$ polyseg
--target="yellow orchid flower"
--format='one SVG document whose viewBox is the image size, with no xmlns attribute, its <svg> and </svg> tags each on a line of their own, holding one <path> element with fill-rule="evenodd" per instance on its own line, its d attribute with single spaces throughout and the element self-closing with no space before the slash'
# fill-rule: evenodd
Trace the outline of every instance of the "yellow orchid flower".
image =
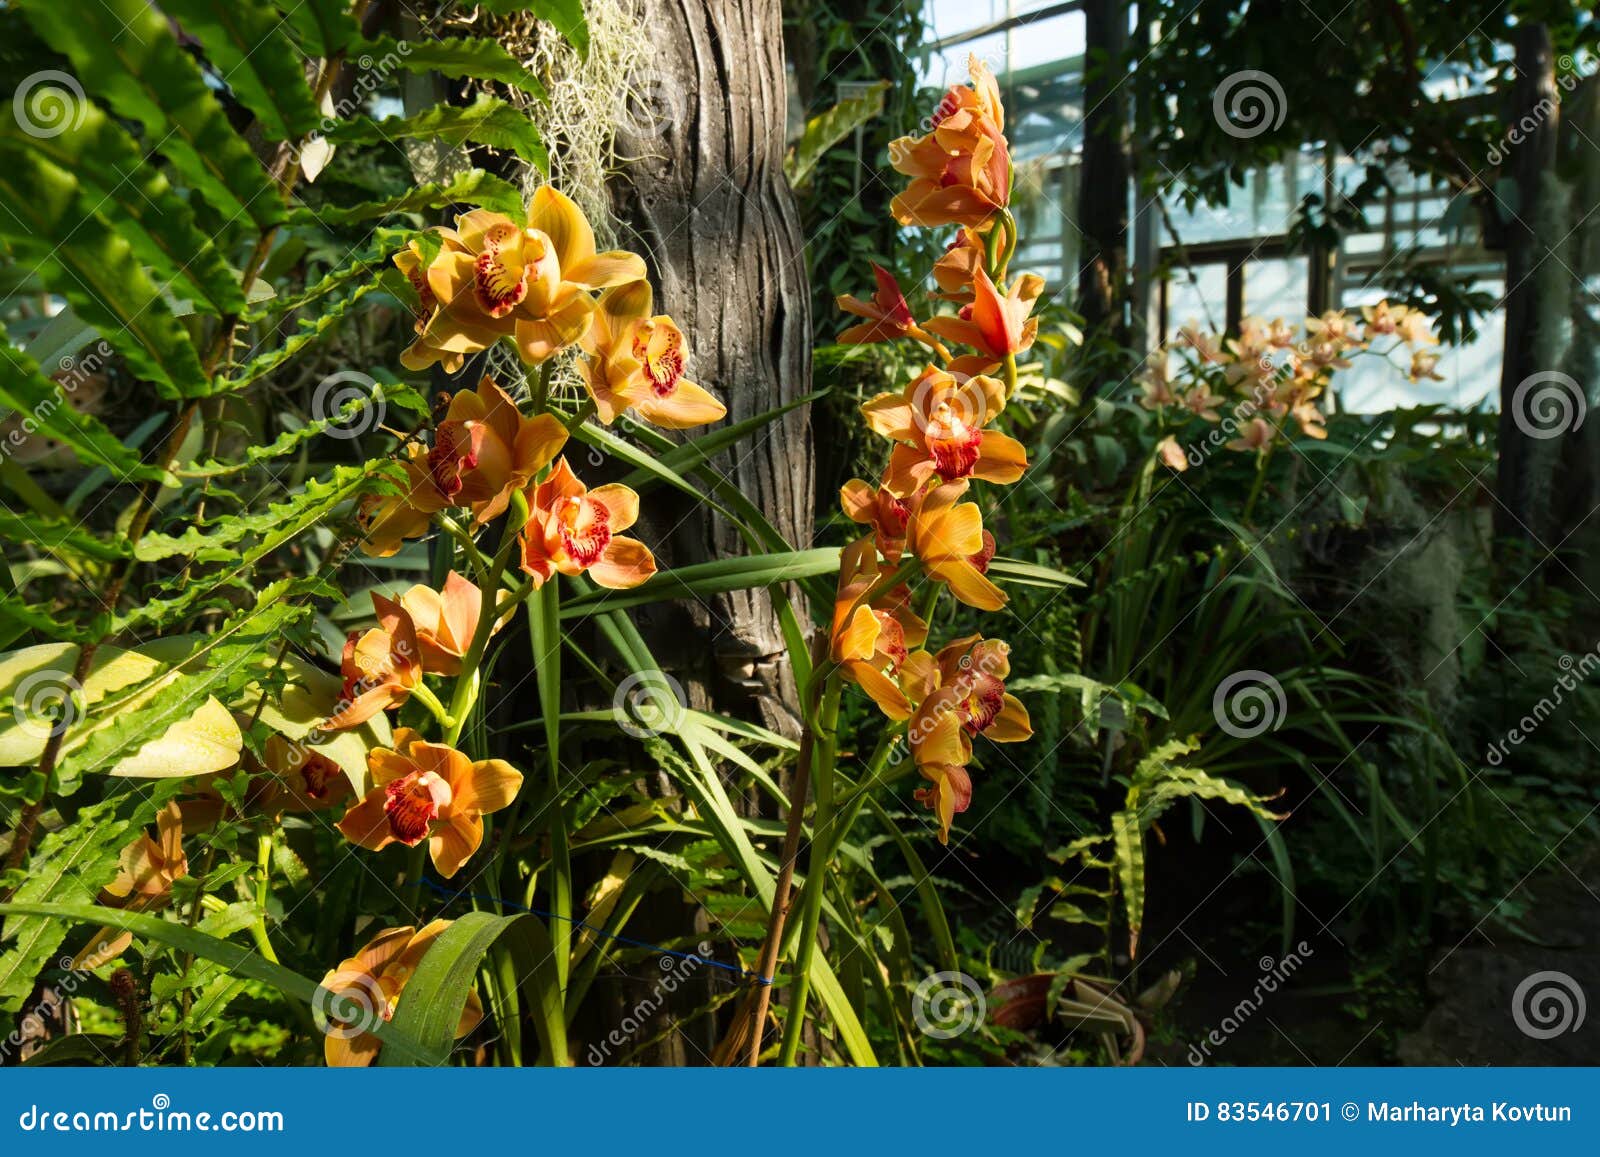
<svg viewBox="0 0 1600 1157">
<path fill-rule="evenodd" d="M 1005 593 L 986 577 L 987 566 L 996 551 L 995 539 L 982 525 L 981 512 L 975 503 L 958 501 L 968 490 L 968 483 L 964 480 L 936 487 L 913 499 L 907 534 L 907 547 L 920 561 L 929 578 L 946 583 L 959 601 L 984 611 L 1000 610 L 1008 601 Z"/>
<path fill-rule="evenodd" d="M 409 613 L 399 604 L 374 592 L 372 598 L 380 625 L 376 629 L 349 632 L 341 659 L 341 671 L 344 681 L 337 710 L 321 725 L 323 730 L 344 730 L 357 726 L 383 711 L 404 703 L 421 682 L 423 672 L 415 626 Z"/>
<path fill-rule="evenodd" d="M 974 54 L 969 57 L 972 87 L 956 86 L 948 90 L 933 115 L 931 131 L 920 137 L 904 137 L 891 142 L 889 154 L 893 168 L 912 179 L 911 184 L 891 201 L 891 214 L 903 225 L 937 226 L 954 224 L 983 229 L 992 224 L 994 214 L 1009 201 L 1011 179 L 1009 146 L 1004 133 L 1005 113 L 992 71 Z"/>
<path fill-rule="evenodd" d="M 618 534 L 635 523 L 639 510 L 638 494 L 626 486 L 611 483 L 590 491 L 573 473 L 565 458 L 559 459 L 548 478 L 528 491 L 530 515 L 521 532 L 521 567 L 539 588 L 557 572 L 570 575 L 585 573 L 597 584 L 614 590 L 638 586 L 656 571 L 654 558 L 642 542 Z"/>
<path fill-rule="evenodd" d="M 666 315 L 652 315 L 653 297 L 649 283 L 641 280 L 609 288 L 600 298 L 594 324 L 580 344 L 586 355 L 579 365 L 601 421 L 608 425 L 630 408 L 649 423 L 669 429 L 688 429 L 722 419 L 727 409 L 704 388 L 684 377 L 688 351 L 681 329 Z"/>
<path fill-rule="evenodd" d="M 1004 385 L 992 378 L 981 376 L 961 380 L 931 364 L 899 394 L 883 393 L 860 407 L 869 428 L 895 442 L 884 484 L 894 493 L 903 497 L 919 492 L 935 476 L 945 483 L 971 477 L 1002 484 L 1018 481 L 1027 465 L 1024 447 L 1010 436 L 983 428 L 1005 407 Z"/>
<path fill-rule="evenodd" d="M 402 464 L 407 480 L 398 495 L 364 495 L 359 506 L 357 520 L 362 533 L 361 547 L 364 553 L 378 557 L 388 557 L 398 552 L 405 539 L 420 537 L 429 531 L 433 515 L 449 507 L 451 503 L 435 484 L 428 462 L 429 448 L 416 443 L 410 443 Z"/>
<path fill-rule="evenodd" d="M 483 838 L 483 816 L 510 805 L 524 777 L 502 759 L 474 761 L 450 746 L 425 741 L 411 728 L 396 729 L 392 748 L 376 748 L 367 755 L 372 789 L 346 812 L 337 827 L 353 844 L 376 851 L 397 842 L 413 847 L 427 839 L 433 866 L 446 878 L 453 876 L 477 849 Z"/>
<path fill-rule="evenodd" d="M 362 1026 L 376 1020 L 391 1021 L 406 986 L 426 952 L 452 921 L 438 918 L 419 931 L 410 926 L 385 929 L 376 934 L 357 953 L 326 974 L 321 983 L 326 1011 L 334 1013 L 325 1024 L 324 1061 L 331 1067 L 361 1067 L 370 1065 L 381 1051 L 381 1041 Z M 483 1020 L 484 1010 L 476 988 L 470 989 L 456 1028 L 456 1039 L 464 1037 Z M 338 1012 L 355 1013 L 359 1019 L 354 1023 L 338 1021 Z"/>
<path fill-rule="evenodd" d="M 178 803 L 172 800 L 156 815 L 157 839 L 143 832 L 120 852 L 118 872 L 112 883 L 103 888 L 98 898 L 104 905 L 134 912 L 158 910 L 170 904 L 174 882 L 188 875 L 187 862 L 182 846 L 183 816 Z M 72 960 L 72 969 L 92 969 L 118 956 L 132 944 L 134 937 L 131 932 L 102 927 Z"/>
<path fill-rule="evenodd" d="M 483 593 L 476 585 L 452 569 L 440 590 L 421 584 L 414 586 L 400 597 L 400 605 L 413 621 L 424 673 L 454 676 L 461 673 L 461 662 L 478 628 L 483 608 Z M 490 633 L 499 629 L 507 612 L 503 610 Z M 510 596 L 502 590 L 502 600 Z"/>
<path fill-rule="evenodd" d="M 428 462 L 436 487 L 453 504 L 471 507 L 475 522 L 482 524 L 504 513 L 513 492 L 526 486 L 559 452 L 569 436 L 563 424 L 550 413 L 525 418 L 511 398 L 490 377 L 484 377 L 475 391 L 463 391 L 452 396 L 445 420 L 438 425 Z"/>
<path fill-rule="evenodd" d="M 845 679 L 860 686 L 891 720 L 907 719 L 913 706 L 896 679 L 910 648 L 919 646 L 926 640 L 928 625 L 909 609 L 909 593 L 904 586 L 881 593 L 869 603 L 862 600 L 881 575 L 872 537 L 864 537 L 843 550 L 831 634 L 830 654 Z"/>
</svg>

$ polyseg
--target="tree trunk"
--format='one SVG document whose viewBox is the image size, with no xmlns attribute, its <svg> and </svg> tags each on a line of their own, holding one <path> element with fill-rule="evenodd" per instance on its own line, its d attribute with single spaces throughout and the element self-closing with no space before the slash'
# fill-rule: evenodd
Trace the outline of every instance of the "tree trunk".
<svg viewBox="0 0 1600 1157">
<path fill-rule="evenodd" d="M 620 120 L 616 149 L 628 161 L 613 181 L 612 197 L 624 244 L 644 254 L 658 292 L 655 310 L 671 314 L 683 330 L 689 350 L 688 374 L 722 399 L 732 423 L 773 410 L 810 391 L 811 325 L 807 277 L 796 205 L 782 167 L 785 148 L 786 92 L 780 0 L 643 0 L 641 17 L 652 38 L 649 64 L 629 84 L 637 100 Z M 778 618 L 765 590 L 645 607 L 635 617 L 655 656 L 684 687 L 691 705 L 753 720 L 795 739 L 800 735 L 799 698 Z M 796 549 L 812 546 L 815 492 L 811 423 L 807 408 L 800 407 L 716 458 L 716 467 Z M 689 496 L 661 486 L 644 502 L 644 535 L 667 568 L 750 553 L 733 528 Z M 721 1031 L 712 1016 L 671 1032 L 721 990 L 726 981 L 706 968 L 649 1017 L 653 1031 L 668 1030 L 645 1064 L 705 1064 Z M 659 905 L 642 915 L 637 936 L 671 935 L 685 926 L 684 914 Z M 746 815 L 773 809 L 753 790 L 739 803 Z M 790 594 L 805 624 L 804 601 Z"/>
<path fill-rule="evenodd" d="M 1506 229 L 1505 336 L 1498 433 L 1499 451 L 1494 529 L 1498 540 L 1526 543 L 1539 534 L 1540 512 L 1548 487 L 1541 484 L 1542 443 L 1529 435 L 1529 402 L 1545 389 L 1537 383 L 1520 398 L 1517 389 L 1532 376 L 1555 367 L 1540 364 L 1541 327 L 1562 322 L 1545 308 L 1543 280 L 1534 275 L 1547 255 L 1550 238 L 1538 237 L 1545 178 L 1553 170 L 1559 115 L 1554 77 L 1554 57 L 1547 27 L 1529 22 L 1514 30 L 1516 80 L 1509 123 L 1522 138 L 1512 147 L 1511 162 L 1518 198 Z"/>
<path fill-rule="evenodd" d="M 1129 13 L 1125 0 L 1086 0 L 1084 5 L 1086 46 L 1084 139 L 1080 177 L 1080 225 L 1083 233 L 1078 286 L 1078 310 L 1085 318 L 1087 331 L 1103 330 L 1121 345 L 1128 344 L 1122 309 L 1126 298 L 1129 165 L 1126 143 L 1126 100 L 1121 82 Z"/>
<path fill-rule="evenodd" d="M 795 203 L 784 174 L 786 91 L 779 0 L 645 0 L 642 13 L 653 42 L 649 72 L 632 83 L 658 115 L 624 118 L 617 151 L 631 160 L 617 177 L 613 193 L 618 219 L 635 235 L 627 239 L 645 255 L 661 295 L 656 307 L 672 314 L 687 335 L 691 375 L 721 397 L 733 422 L 765 412 L 801 396 L 809 390 L 811 331 L 806 274 Z M 798 735 L 795 690 L 775 612 L 764 591 L 735 593 L 658 615 L 647 633 L 672 644 L 666 654 L 687 663 L 686 678 L 720 708 L 793 736 Z M 797 549 L 812 544 L 814 481 L 809 416 L 801 408 L 721 457 L 717 465 Z M 655 531 L 669 534 L 666 562 L 680 566 L 748 551 L 733 529 L 684 496 L 658 491 L 649 505 Z"/>
</svg>

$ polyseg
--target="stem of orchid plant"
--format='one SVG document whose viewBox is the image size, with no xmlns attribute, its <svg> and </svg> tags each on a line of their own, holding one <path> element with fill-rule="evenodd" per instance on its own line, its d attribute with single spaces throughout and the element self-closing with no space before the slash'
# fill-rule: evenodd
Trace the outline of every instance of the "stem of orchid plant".
<svg viewBox="0 0 1600 1157">
<path fill-rule="evenodd" d="M 549 389 L 554 367 L 554 360 L 546 360 L 540 367 L 538 380 L 533 399 L 535 413 L 543 413 L 548 409 Z"/>
<path fill-rule="evenodd" d="M 1005 397 L 1008 401 L 1015 391 L 1018 383 L 1018 372 L 1015 354 L 1007 354 L 1003 364 L 1003 379 L 1005 390 Z"/>
<path fill-rule="evenodd" d="M 477 628 L 461 663 L 462 674 L 456 682 L 447 714 L 450 721 L 446 725 L 446 743 L 454 747 L 476 702 L 481 683 L 477 675 L 484 651 L 500 614 L 496 600 L 512 553 L 516 549 L 521 528 L 529 513 L 526 499 L 520 491 L 513 491 L 509 511 L 502 531 L 503 539 L 491 563 L 486 581 L 480 588 L 486 606 L 481 608 Z"/>
<path fill-rule="evenodd" d="M 1014 255 L 1018 244 L 1018 228 L 1014 217 L 1009 209 L 1002 209 L 1002 225 L 1005 230 L 1006 242 L 1001 254 L 999 266 L 996 272 L 995 280 L 997 285 L 1006 279 L 1010 261 Z"/>
<path fill-rule="evenodd" d="M 595 401 L 591 398 L 586 400 L 574 414 L 563 423 L 569 435 L 585 422 L 589 417 L 597 412 Z"/>
<path fill-rule="evenodd" d="M 437 523 L 460 544 L 474 573 L 474 578 L 481 587 L 487 580 L 489 562 L 484 557 L 468 531 L 448 515 L 441 513 L 434 516 Z"/>
<path fill-rule="evenodd" d="M 271 833 L 267 832 L 258 836 L 256 911 L 252 929 L 252 936 L 262 956 L 274 964 L 280 963 L 269 939 L 266 923 L 267 907 L 269 894 L 271 853 L 273 844 Z"/>
<path fill-rule="evenodd" d="M 1256 475 L 1242 513 L 1241 522 L 1248 524 L 1263 487 L 1267 471 L 1267 465 L 1274 447 L 1269 443 L 1258 456 Z"/>
<path fill-rule="evenodd" d="M 836 856 L 870 793 L 881 785 L 880 775 L 902 733 L 902 726 L 897 724 L 886 729 L 869 759 L 860 780 L 843 799 L 838 808 L 841 818 L 835 826 L 835 832 L 829 848 L 829 860 Z"/>
<path fill-rule="evenodd" d="M 411 694 L 429 710 L 445 733 L 451 733 L 455 726 L 456 720 L 433 692 L 424 684 L 419 682 L 412 690 Z"/>
<path fill-rule="evenodd" d="M 837 730 L 842 681 L 837 671 L 828 675 L 816 722 L 816 760 L 812 780 L 816 806 L 808 849 L 807 870 L 802 892 L 802 919 L 799 944 L 793 966 L 788 1010 L 778 1064 L 783 1067 L 794 1066 L 802 1036 L 809 991 L 809 972 L 816 950 L 827 868 L 831 853 L 835 761 L 837 756 Z"/>
</svg>

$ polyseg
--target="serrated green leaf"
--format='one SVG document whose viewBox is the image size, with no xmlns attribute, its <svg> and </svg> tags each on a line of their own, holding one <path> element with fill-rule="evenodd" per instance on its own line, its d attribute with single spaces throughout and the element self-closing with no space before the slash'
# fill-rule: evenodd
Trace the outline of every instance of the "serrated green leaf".
<svg viewBox="0 0 1600 1157">
<path fill-rule="evenodd" d="M 478 38 L 452 38 L 424 41 L 397 41 L 387 35 L 354 43 L 348 51 L 351 56 L 392 62 L 394 66 L 413 72 L 435 72 L 450 78 L 469 78 L 500 81 L 544 99 L 545 89 L 536 77 L 494 40 Z"/>
<path fill-rule="evenodd" d="M 64 396 L 64 387 L 46 377 L 31 356 L 11 345 L 4 327 L 0 325 L 0 406 L 12 409 L 32 423 L 37 433 L 69 446 L 84 464 L 103 466 L 122 481 L 160 480 L 167 476 L 158 468 L 144 463 L 138 451 L 125 445 L 96 418 L 77 409 Z"/>
<path fill-rule="evenodd" d="M 438 104 L 412 117 L 390 117 L 378 122 L 364 117 L 343 121 L 326 134 L 329 140 L 344 143 L 374 143 L 407 139 L 438 139 L 453 147 L 472 142 L 510 151 L 549 174 L 549 155 L 536 126 L 526 114 L 501 99 L 480 93 L 472 105 L 465 107 Z"/>
<path fill-rule="evenodd" d="M 35 266 L 50 288 L 68 300 L 81 319 L 96 326 L 139 376 L 148 380 L 167 397 L 191 397 L 206 379 L 189 337 L 133 255 L 130 244 L 101 217 L 81 213 L 80 187 L 73 175 L 10 141 L 0 141 L 0 230 L 12 236 L 19 254 Z"/>
<path fill-rule="evenodd" d="M 99 889 L 116 878 L 119 853 L 155 815 L 157 804 L 128 797 L 120 797 L 90 805 L 79 812 L 76 822 L 46 834 L 30 857 L 28 874 L 12 899 L 23 905 L 70 902 L 90 905 Z M 5 921 L 5 939 L 11 944 L 0 956 L 0 1008 L 13 1012 L 27 998 L 39 973 L 51 964 L 50 958 L 64 940 L 68 926 L 37 913 L 26 918 Z"/>
<path fill-rule="evenodd" d="M 38 916 L 59 922 L 65 921 L 118 928 L 205 959 L 217 961 L 231 973 L 245 979 L 261 981 L 316 1010 L 325 1011 L 326 996 L 320 985 L 303 976 L 266 960 L 249 949 L 156 916 L 84 903 L 36 903 L 17 900 L 0 905 L 0 915 Z M 363 1028 L 379 1038 L 387 1050 L 416 1064 L 435 1065 L 442 1061 L 442 1055 L 423 1049 L 388 1022 L 379 1021 Z"/>
<path fill-rule="evenodd" d="M 280 5 L 286 19 L 299 35 L 307 54 L 329 58 L 334 56 L 359 37 L 360 30 L 352 15 L 352 0 L 286 0 Z"/>
<path fill-rule="evenodd" d="M 527 12 L 554 25 L 559 33 L 572 44 L 582 58 L 587 58 L 590 42 L 589 31 L 581 0 L 480 0 L 480 6 L 499 15 Z"/>
<path fill-rule="evenodd" d="M 28 134 L 17 122 L 15 107 L 0 107 L 0 135 L 35 151 L 78 179 L 82 213 L 98 213 L 116 226 L 137 257 L 169 289 L 193 296 L 197 305 L 220 315 L 235 312 L 245 307 L 238 274 L 231 270 L 211 239 L 196 227 L 192 209 L 170 184 L 162 168 L 150 163 L 133 137 L 87 99 L 76 106 L 74 115 L 51 135 Z"/>
<path fill-rule="evenodd" d="M 302 350 L 327 336 L 363 298 L 381 288 L 380 282 L 373 281 L 358 286 L 345 297 L 322 311 L 313 322 L 303 322 L 298 332 L 280 341 L 275 348 L 226 374 L 220 374 L 211 381 L 208 392 L 212 395 L 237 392 L 297 357 Z"/>
<path fill-rule="evenodd" d="M 386 200 L 360 203 L 342 208 L 322 207 L 315 210 L 304 208 L 295 211 L 294 218 L 298 223 L 330 226 L 443 208 L 458 204 L 477 205 L 521 219 L 525 210 L 520 192 L 507 181 L 480 170 L 472 169 L 459 174 L 448 181 L 414 186 L 403 194 Z"/>
<path fill-rule="evenodd" d="M 240 103 L 254 113 L 267 139 L 276 141 L 296 139 L 309 133 L 320 119 L 298 50 L 280 28 L 282 21 L 271 7 L 257 0 L 162 0 L 162 9 L 179 22 L 185 31 L 200 41 L 207 56 Z"/>
<path fill-rule="evenodd" d="M 133 549 L 140 561 L 153 561 L 183 555 L 200 562 L 230 562 L 242 568 L 325 518 L 336 506 L 364 492 L 379 490 L 385 481 L 397 484 L 399 465 L 388 459 L 360 465 L 340 465 L 325 480 L 309 479 L 300 492 L 287 500 L 251 513 L 228 516 L 211 529 L 191 525 L 181 535 L 145 534 Z M 257 538 L 256 544 L 245 552 L 238 551 L 238 544 L 249 538 Z"/>
<path fill-rule="evenodd" d="M 142 124 L 147 137 L 185 179 L 228 220 L 245 215 L 263 229 L 282 221 L 284 206 L 248 143 L 235 131 L 193 59 L 179 45 L 165 16 L 142 0 L 97 0 L 92 4 L 62 4 L 52 0 L 27 0 L 23 12 L 43 39 L 72 61 L 80 83 L 103 96 L 116 114 Z"/>
</svg>

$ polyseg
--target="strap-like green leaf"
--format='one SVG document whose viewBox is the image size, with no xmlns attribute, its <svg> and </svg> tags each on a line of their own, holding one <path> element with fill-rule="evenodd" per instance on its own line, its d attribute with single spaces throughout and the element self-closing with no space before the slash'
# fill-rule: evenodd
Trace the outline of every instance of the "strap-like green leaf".
<svg viewBox="0 0 1600 1157">
<path fill-rule="evenodd" d="M 248 143 L 235 131 L 193 59 L 177 43 L 166 17 L 144 0 L 97 0 L 92 4 L 64 4 L 56 0 L 26 0 L 25 14 L 43 39 L 73 62 L 80 83 L 102 95 L 116 114 L 141 123 L 152 146 L 170 160 L 178 173 L 230 220 L 245 215 L 263 228 L 280 222 L 285 208 Z"/>
<path fill-rule="evenodd" d="M 490 947 L 517 917 L 502 917 L 486 912 L 469 912 L 454 920 L 429 947 L 406 984 L 391 1022 L 394 1030 L 434 1055 L 447 1055 L 453 1046 L 460 1018 L 480 963 Z M 377 1063 L 381 1066 L 416 1064 L 415 1057 L 386 1048 L 380 1051 Z"/>
<path fill-rule="evenodd" d="M 170 184 L 161 168 L 150 163 L 131 135 L 87 99 L 54 135 L 30 135 L 17 122 L 13 105 L 0 106 L 0 135 L 33 149 L 77 179 L 82 190 L 82 213 L 97 213 L 106 218 L 130 244 L 136 257 L 167 287 L 180 294 L 193 295 L 197 306 L 219 314 L 235 312 L 245 307 L 238 274 L 231 269 L 209 237 L 195 226 L 192 209 Z"/>
<path fill-rule="evenodd" d="M 641 585 L 628 590 L 602 591 L 573 600 L 562 608 L 562 619 L 585 617 L 598 611 L 610 611 L 662 600 L 696 597 L 793 581 L 838 571 L 840 551 L 836 547 L 721 559 L 657 573 Z"/>
<path fill-rule="evenodd" d="M 325 135 L 334 142 L 369 143 L 407 139 L 436 138 L 452 146 L 459 146 L 469 141 L 511 151 L 548 175 L 550 158 L 537 128 L 527 115 L 504 101 L 481 93 L 471 106 L 436 105 L 413 117 L 390 117 L 380 121 L 362 117 L 341 122 Z"/>
<path fill-rule="evenodd" d="M 493 40 L 477 38 L 455 38 L 421 41 L 397 41 L 386 35 L 369 40 L 361 40 L 351 45 L 347 53 L 359 61 L 370 57 L 375 63 L 373 67 L 393 66 L 417 73 L 436 72 L 451 78 L 466 77 L 501 81 L 543 99 L 546 91 L 538 78 Z"/>
<path fill-rule="evenodd" d="M 238 100 L 254 113 L 269 140 L 297 139 L 313 130 L 319 117 L 298 50 L 280 29 L 281 21 L 274 9 L 259 0 L 162 0 L 161 8 L 179 21 L 184 30 L 201 41 L 206 53 Z"/>
<path fill-rule="evenodd" d="M 0 230 L 13 236 L 18 253 L 36 268 L 49 287 L 66 298 L 84 321 L 94 325 L 128 362 L 136 374 L 152 383 L 167 397 L 187 397 L 203 390 L 206 381 L 196 352 L 187 335 L 134 256 L 128 241 L 98 215 L 84 215 L 79 182 L 68 172 L 10 141 L 0 141 Z"/>
</svg>

